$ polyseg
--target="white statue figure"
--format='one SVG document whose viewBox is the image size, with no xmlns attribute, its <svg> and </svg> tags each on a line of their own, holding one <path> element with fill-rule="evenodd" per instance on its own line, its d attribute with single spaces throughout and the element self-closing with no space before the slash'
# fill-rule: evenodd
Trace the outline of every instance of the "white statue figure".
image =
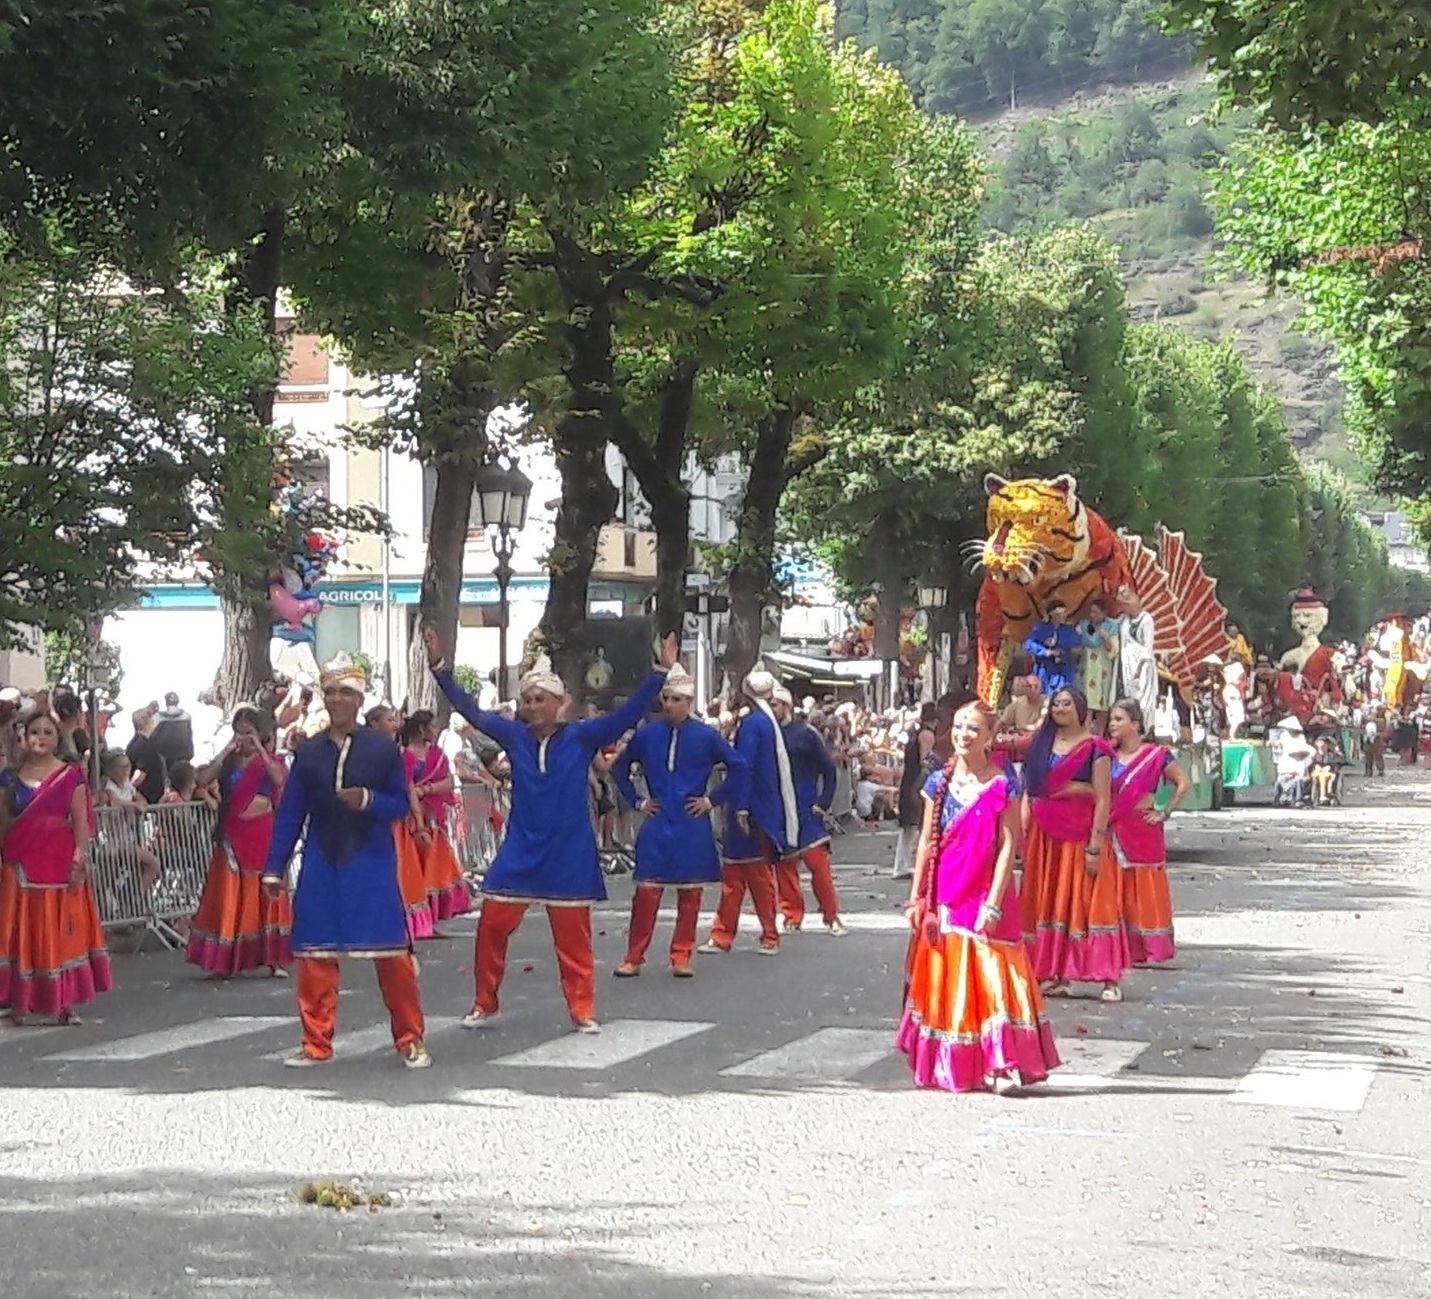
<svg viewBox="0 0 1431 1299">
<path fill-rule="evenodd" d="M 1119 660 L 1122 695 L 1138 701 L 1145 718 L 1153 718 L 1157 710 L 1159 678 L 1154 653 L 1155 628 L 1153 619 L 1131 587 L 1124 583 L 1116 593 L 1123 613 L 1119 620 Z"/>
</svg>

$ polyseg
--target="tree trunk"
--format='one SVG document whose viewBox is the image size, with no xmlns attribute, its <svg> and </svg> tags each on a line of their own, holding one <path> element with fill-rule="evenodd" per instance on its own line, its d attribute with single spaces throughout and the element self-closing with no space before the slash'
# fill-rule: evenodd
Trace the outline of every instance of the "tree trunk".
<svg viewBox="0 0 1431 1299">
<path fill-rule="evenodd" d="M 572 438 L 568 416 L 559 427 L 553 441 L 562 488 L 549 561 L 549 587 L 547 601 L 538 629 L 540 645 L 573 695 L 578 691 L 582 677 L 584 648 L 579 634 L 587 617 L 590 577 L 594 566 L 600 528 L 613 518 L 619 495 L 606 470 L 604 440 L 594 442 L 586 431 Z"/>
<path fill-rule="evenodd" d="M 419 601 L 419 620 L 413 637 L 420 643 L 424 627 L 433 627 L 455 666 L 461 589 L 464 577 L 465 546 L 470 525 L 472 496 L 477 474 L 476 461 L 465 457 L 437 459 L 433 465 L 436 480 Z M 445 713 L 447 709 L 426 666 L 409 680 L 409 709 L 424 708 Z"/>
<path fill-rule="evenodd" d="M 723 665 L 726 678 L 725 695 L 730 698 L 759 658 L 763 610 L 772 589 L 777 511 L 787 482 L 787 460 L 798 415 L 794 410 L 782 409 L 770 413 L 761 424 L 751 459 L 738 522 L 734 561 L 728 576 L 730 615 L 727 649 Z"/>
<path fill-rule="evenodd" d="M 224 624 L 224 651 L 211 692 L 224 712 L 257 697 L 261 683 L 272 673 L 269 649 L 273 616 L 268 595 L 269 566 L 265 562 L 240 572 L 222 571 L 218 584 Z M 276 333 L 276 309 L 281 280 L 287 214 L 279 207 L 266 214 L 259 237 L 239 268 L 235 297 L 239 305 L 261 304 L 270 337 Z M 272 459 L 268 456 L 232 456 L 224 496 L 233 501 L 238 515 L 262 513 L 266 517 L 273 490 Z M 252 389 L 248 402 L 259 437 L 271 430 L 279 375 L 275 373 L 272 379 Z M 224 517 L 220 526 L 239 534 L 247 530 L 244 517 Z M 246 469 L 252 474 L 250 481 L 242 481 Z"/>
<path fill-rule="evenodd" d="M 210 695 L 214 705 L 227 715 L 242 704 L 255 702 L 262 684 L 271 674 L 270 645 L 273 617 L 265 587 L 261 600 L 230 594 L 221 595 L 220 601 L 224 624 L 224 650 Z"/>
<path fill-rule="evenodd" d="M 685 608 L 685 577 L 689 558 L 691 531 L 690 520 L 691 492 L 683 477 L 698 368 L 698 362 L 688 361 L 676 367 L 663 389 L 658 432 L 650 454 L 639 454 L 646 447 L 628 448 L 623 441 L 622 449 L 648 503 L 657 539 L 656 629 L 658 634 L 681 633 Z"/>
<path fill-rule="evenodd" d="M 898 660 L 900 649 L 900 622 L 906 589 L 909 578 L 892 521 L 886 514 L 878 514 L 872 522 L 869 537 L 874 570 L 879 587 L 876 603 L 874 645 L 874 655 L 888 663 Z"/>
</svg>

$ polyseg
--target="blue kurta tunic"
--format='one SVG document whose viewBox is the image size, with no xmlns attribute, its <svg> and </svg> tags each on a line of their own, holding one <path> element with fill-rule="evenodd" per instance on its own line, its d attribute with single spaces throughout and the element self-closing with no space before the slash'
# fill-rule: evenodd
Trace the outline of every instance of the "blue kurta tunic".
<svg viewBox="0 0 1431 1299">
<path fill-rule="evenodd" d="M 734 815 L 728 815 L 725 832 L 724 859 L 733 863 L 764 861 L 769 857 L 760 837 L 763 831 L 779 858 L 789 857 L 796 846 L 787 834 L 785 802 L 782 796 L 781 775 L 776 755 L 775 722 L 761 710 L 753 709 L 741 722 L 736 738 L 736 750 L 749 766 L 747 797 L 739 804 L 732 804 L 731 812 L 746 810 L 750 815 L 750 834 L 741 830 Z M 798 798 L 792 785 L 789 792 L 798 810 Z"/>
<path fill-rule="evenodd" d="M 387 956 L 411 950 L 398 882 L 396 853 L 392 825 L 409 811 L 407 782 L 400 751 L 389 737 L 361 727 L 340 742 L 325 733 L 305 742 L 296 753 L 291 774 L 278 803 L 265 875 L 283 876 L 300 835 L 307 829 L 301 870 L 293 900 L 294 921 L 291 942 L 295 955 Z M 366 810 L 352 812 L 340 803 L 337 792 L 341 787 L 370 789 L 371 801 Z"/>
<path fill-rule="evenodd" d="M 823 817 L 814 811 L 815 807 L 828 810 L 834 799 L 837 780 L 837 772 L 824 741 L 818 733 L 804 722 L 792 721 L 783 730 L 796 787 L 800 827 L 799 848 L 803 850 L 830 841 L 830 832 Z"/>
<path fill-rule="evenodd" d="M 505 750 L 512 769 L 513 799 L 503 842 L 483 881 L 483 893 L 500 898 L 552 903 L 582 903 L 604 900 L 607 895 L 590 814 L 587 779 L 597 752 L 643 720 L 666 680 L 664 672 L 653 672 L 622 707 L 607 715 L 561 727 L 539 742 L 526 724 L 480 710 L 448 672 L 435 673 L 438 685 L 458 713 Z"/>
<path fill-rule="evenodd" d="M 715 729 L 691 718 L 676 727 L 664 718 L 641 727 L 616 763 L 612 773 L 624 797 L 634 806 L 640 800 L 631 778 L 632 765 L 639 766 L 648 792 L 660 805 L 660 813 L 647 816 L 637 839 L 634 878 L 639 883 L 682 885 L 720 881 L 720 865 L 710 816 L 693 816 L 685 810 L 685 800 L 706 794 L 715 766 L 725 764 L 727 778 L 709 794 L 714 804 L 739 805 L 747 770 L 746 762 Z"/>
</svg>

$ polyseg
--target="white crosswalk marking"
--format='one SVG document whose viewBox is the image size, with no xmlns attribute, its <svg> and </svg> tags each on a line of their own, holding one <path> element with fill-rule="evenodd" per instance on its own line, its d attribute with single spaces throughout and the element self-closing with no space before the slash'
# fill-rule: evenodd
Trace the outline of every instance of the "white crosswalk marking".
<svg viewBox="0 0 1431 1299">
<path fill-rule="evenodd" d="M 345 1032 L 339 1026 L 334 1039 L 334 1054 L 336 1058 L 345 1059 L 368 1055 L 380 1055 L 394 1050 L 391 1026 L 387 1020 L 350 1032 Z M 431 1043 L 434 1038 L 456 1027 L 460 1021 L 454 1018 L 433 1019 L 429 1017 L 426 1022 L 425 1041 Z M 261 1059 L 267 1062 L 281 1061 L 291 1055 L 295 1048 L 291 1046 L 280 1050 L 264 1054 Z M 298 1020 L 295 1016 L 291 1021 L 296 1035 L 301 1031 Z"/>
<path fill-rule="evenodd" d="M 714 1023 L 687 1021 L 618 1019 L 604 1023 L 600 1035 L 569 1034 L 495 1060 L 494 1064 L 511 1067 L 592 1070 L 610 1069 L 670 1044 L 715 1028 Z"/>
<path fill-rule="evenodd" d="M 1072 1039 L 1060 1039 L 1057 1045 L 1063 1064 L 1050 1078 L 1054 1087 L 1095 1089 L 1109 1085 L 1127 1066 L 1135 1061 L 1149 1046 L 1150 1042 L 1086 1037 L 1076 1037 Z"/>
<path fill-rule="evenodd" d="M 876 1063 L 893 1052 L 893 1034 L 887 1029 L 862 1029 L 826 1027 L 787 1044 L 720 1071 L 722 1076 L 797 1081 L 846 1081 Z"/>
<path fill-rule="evenodd" d="M 79 1047 L 45 1056 L 44 1060 L 58 1062 L 133 1062 L 262 1032 L 292 1023 L 291 1016 L 235 1016 L 200 1021 L 122 1038 L 110 1042 Z"/>
<path fill-rule="evenodd" d="M 1371 1057 L 1351 1054 L 1280 1050 L 1270 1050 L 1263 1053 L 1254 1067 L 1241 1081 L 1231 1098 L 1234 1103 L 1345 1112 L 1358 1112 L 1365 1102 L 1377 1071 L 1377 1062 Z"/>
</svg>

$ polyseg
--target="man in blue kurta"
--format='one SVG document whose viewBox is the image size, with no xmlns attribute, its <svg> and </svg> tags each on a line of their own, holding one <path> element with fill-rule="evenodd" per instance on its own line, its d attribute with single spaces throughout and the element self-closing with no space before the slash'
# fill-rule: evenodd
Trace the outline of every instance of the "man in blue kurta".
<svg viewBox="0 0 1431 1299">
<path fill-rule="evenodd" d="M 691 718 L 695 694 L 695 681 L 678 666 L 671 668 L 661 694 L 664 717 L 642 727 L 619 756 L 612 773 L 625 799 L 646 816 L 636 843 L 635 887 L 626 960 L 613 972 L 618 978 L 639 976 L 666 886 L 677 892 L 677 916 L 670 949 L 672 973 L 677 978 L 692 978 L 691 956 L 694 948 L 703 886 L 721 881 L 720 863 L 710 818 L 714 805 L 740 804 L 748 765 L 715 729 Z M 646 789 L 645 798 L 638 795 L 630 772 L 638 766 Z M 710 783 L 717 766 L 725 766 L 727 778 L 712 790 Z"/>
<path fill-rule="evenodd" d="M 264 876 L 266 891 L 277 897 L 300 835 L 306 834 L 301 868 L 293 900 L 292 948 L 298 964 L 297 993 L 303 1032 L 302 1050 L 284 1062 L 291 1067 L 310 1067 L 332 1059 L 342 959 L 372 959 L 390 1018 L 395 1045 L 408 1068 L 427 1068 L 432 1062 L 423 1039 L 425 1028 L 398 877 L 393 825 L 408 813 L 408 786 L 400 753 L 390 737 L 357 724 L 367 682 L 363 670 L 342 658 L 324 669 L 322 687 L 329 728 L 300 745 L 278 805 Z"/>
<path fill-rule="evenodd" d="M 559 721 L 568 699 L 561 679 L 545 668 L 529 673 L 520 684 L 522 720 L 515 721 L 481 710 L 454 680 L 436 636 L 430 629 L 426 641 L 429 664 L 438 684 L 459 715 L 505 750 L 512 772 L 513 798 L 502 845 L 482 882 L 483 904 L 476 936 L 474 957 L 476 993 L 473 1009 L 461 1022 L 468 1028 L 486 1027 L 497 1015 L 509 941 L 532 903 L 547 908 L 563 990 L 575 1028 L 583 1032 L 597 1032 L 590 906 L 606 897 L 588 798 L 588 774 L 596 754 L 642 720 L 658 696 L 678 653 L 675 636 L 665 638 L 660 663 L 624 705 L 608 714 L 570 725 Z"/>
<path fill-rule="evenodd" d="M 772 707 L 783 734 L 795 782 L 799 816 L 798 851 L 780 863 L 777 869 L 778 900 L 786 932 L 799 932 L 804 921 L 805 903 L 798 867 L 802 860 L 810 871 L 812 887 L 827 929 L 836 937 L 847 931 L 839 916 L 839 903 L 831 869 L 830 832 L 825 817 L 835 795 L 837 772 L 823 737 L 796 716 L 791 693 L 781 685 L 772 693 Z"/>
<path fill-rule="evenodd" d="M 735 818 L 726 820 L 722 892 L 711 934 L 701 951 L 728 952 L 734 941 L 745 894 L 748 889 L 761 925 L 760 952 L 774 955 L 780 947 L 776 922 L 776 865 L 797 853 L 799 838 L 799 814 L 793 772 L 781 729 L 771 709 L 770 698 L 778 683 L 769 672 L 759 668 L 748 674 L 742 687 L 751 705 L 737 732 L 735 748 L 749 767 L 745 798 L 737 805 Z"/>
<path fill-rule="evenodd" d="M 1025 652 L 1029 655 L 1033 672 L 1042 683 L 1044 692 L 1049 698 L 1060 689 L 1074 683 L 1076 675 L 1076 657 L 1083 647 L 1082 637 L 1067 621 L 1067 611 L 1061 602 L 1055 600 L 1047 607 L 1046 618 L 1034 627 L 1024 645 Z"/>
</svg>

